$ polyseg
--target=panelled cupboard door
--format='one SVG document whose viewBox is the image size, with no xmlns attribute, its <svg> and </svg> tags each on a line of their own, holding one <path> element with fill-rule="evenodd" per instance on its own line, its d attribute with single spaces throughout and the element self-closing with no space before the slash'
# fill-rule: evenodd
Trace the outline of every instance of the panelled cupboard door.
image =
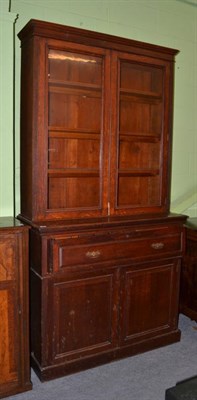
<svg viewBox="0 0 197 400">
<path fill-rule="evenodd" d="M 0 398 L 1 396 L 1 390 L 4 386 L 14 382 L 17 384 L 19 380 L 18 370 L 19 356 L 20 349 L 18 348 L 19 344 L 19 317 L 17 303 L 18 305 L 18 285 L 16 282 L 19 280 L 17 264 L 17 259 L 15 251 L 17 241 L 15 235 L 8 235 L 4 234 L 4 237 L 0 236 L 0 322 L 0 388 Z"/>
<path fill-rule="evenodd" d="M 142 339 L 148 339 L 152 337 L 164 334 L 169 332 L 176 328 L 177 324 L 178 300 L 180 272 L 180 260 L 170 260 L 141 265 L 140 269 L 131 267 L 124 270 L 122 274 L 122 287 L 121 310 L 121 344 L 126 345 L 137 342 Z"/>
<path fill-rule="evenodd" d="M 168 204 L 169 168 L 167 155 L 169 155 L 169 139 L 171 135 L 170 129 L 171 97 L 171 68 L 169 62 L 159 59 L 132 54 L 127 54 L 119 52 L 112 52 L 112 87 L 111 92 L 113 97 L 112 108 L 112 120 L 111 176 L 110 207 L 111 214 L 136 214 L 167 211 Z"/>
<path fill-rule="evenodd" d="M 65 278 L 53 279 L 48 283 L 49 291 L 49 297 L 47 305 L 49 315 L 48 322 L 48 339 L 45 344 L 49 343 L 50 350 L 49 357 L 56 364 L 73 360 L 110 350 L 117 347 L 117 334 L 118 312 L 117 306 L 118 298 L 118 272 L 116 268 L 109 268 L 109 271 L 98 267 L 98 270 L 72 273 Z"/>
</svg>

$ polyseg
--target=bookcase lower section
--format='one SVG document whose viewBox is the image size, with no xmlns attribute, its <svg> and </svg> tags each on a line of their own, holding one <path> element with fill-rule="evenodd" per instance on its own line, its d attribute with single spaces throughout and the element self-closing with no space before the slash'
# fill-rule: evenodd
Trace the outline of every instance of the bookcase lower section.
<svg viewBox="0 0 197 400">
<path fill-rule="evenodd" d="M 41 233 L 35 229 L 31 230 L 31 351 L 32 365 L 42 381 L 51 379 L 149 350 L 175 342 L 180 339 L 180 332 L 178 328 L 178 312 L 181 258 L 183 241 L 182 232 L 182 227 L 179 223 L 141 225 L 126 227 L 102 228 L 91 231 L 91 227 L 78 230 L 55 232 L 48 231 Z"/>
</svg>

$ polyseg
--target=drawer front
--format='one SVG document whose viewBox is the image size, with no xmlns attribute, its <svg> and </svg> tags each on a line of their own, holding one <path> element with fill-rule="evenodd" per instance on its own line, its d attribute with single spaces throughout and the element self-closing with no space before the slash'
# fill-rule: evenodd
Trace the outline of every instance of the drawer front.
<svg viewBox="0 0 197 400">
<path fill-rule="evenodd" d="M 111 261 L 115 264 L 119 264 L 123 260 L 134 260 L 143 259 L 147 257 L 153 257 L 172 256 L 179 255 L 182 250 L 182 236 L 180 232 L 172 232 L 167 235 L 147 235 L 147 233 L 136 238 L 132 237 L 130 240 L 130 236 L 127 232 L 124 239 L 118 240 L 112 240 L 111 236 L 104 240 L 100 236 L 100 240 L 96 241 L 96 237 L 69 239 L 55 238 L 50 241 L 51 254 L 52 268 L 55 272 L 62 268 L 67 268 L 77 265 L 81 265 L 99 263 Z"/>
</svg>

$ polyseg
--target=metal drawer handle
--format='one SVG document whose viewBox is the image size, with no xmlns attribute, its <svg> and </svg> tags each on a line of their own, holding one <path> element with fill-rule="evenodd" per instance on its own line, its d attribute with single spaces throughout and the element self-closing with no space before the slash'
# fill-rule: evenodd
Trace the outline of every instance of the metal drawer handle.
<svg viewBox="0 0 197 400">
<path fill-rule="evenodd" d="M 99 258 L 101 254 L 102 253 L 98 250 L 94 251 L 89 251 L 86 253 L 86 257 L 93 259 Z"/>
<path fill-rule="evenodd" d="M 164 247 L 164 243 L 160 242 L 156 242 L 158 243 L 152 243 L 151 246 L 153 249 L 158 250 L 163 248 Z"/>
</svg>

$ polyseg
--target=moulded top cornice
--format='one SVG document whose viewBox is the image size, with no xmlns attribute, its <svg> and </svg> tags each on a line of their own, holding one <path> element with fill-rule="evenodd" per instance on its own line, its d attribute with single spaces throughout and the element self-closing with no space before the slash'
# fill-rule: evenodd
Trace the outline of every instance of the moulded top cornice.
<svg viewBox="0 0 197 400">
<path fill-rule="evenodd" d="M 44 37 L 50 39 L 54 39 L 84 44 L 91 46 L 100 47 L 108 49 L 113 49 L 119 51 L 124 51 L 142 55 L 150 56 L 168 60 L 173 60 L 175 55 L 180 51 L 175 49 L 152 44 L 112 35 L 83 29 L 59 24 L 43 21 L 39 20 L 31 19 L 24 27 L 19 33 L 18 36 L 22 43 L 31 37 L 34 36 Z"/>
</svg>

